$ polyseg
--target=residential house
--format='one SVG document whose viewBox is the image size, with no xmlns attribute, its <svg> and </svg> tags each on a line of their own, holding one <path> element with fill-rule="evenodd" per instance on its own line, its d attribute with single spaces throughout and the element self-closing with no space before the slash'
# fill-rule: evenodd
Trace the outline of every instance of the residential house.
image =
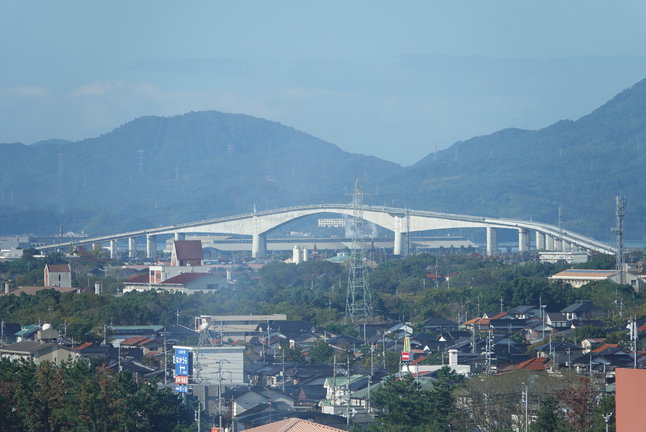
<svg viewBox="0 0 646 432">
<path fill-rule="evenodd" d="M 349 376 L 343 376 L 329 377 L 325 380 L 324 387 L 326 390 L 326 399 L 321 402 L 321 409 L 323 413 L 336 415 L 347 416 L 348 411 L 354 410 L 355 411 L 366 410 L 365 399 L 357 398 L 353 398 L 352 394 L 360 389 L 368 386 L 368 377 L 361 375 L 353 375 Z"/>
<path fill-rule="evenodd" d="M 539 317 L 541 314 L 541 309 L 533 305 L 519 305 L 507 311 L 507 314 L 517 319 L 528 319 L 534 317 Z"/>
<path fill-rule="evenodd" d="M 442 333 L 446 332 L 457 331 L 458 329 L 458 323 L 454 321 L 444 318 L 438 317 L 436 318 L 432 318 L 425 320 L 422 324 L 423 331 L 426 332 Z"/>
<path fill-rule="evenodd" d="M 545 315 L 545 320 L 548 325 L 555 329 L 564 329 L 570 327 L 570 323 L 567 318 L 566 314 L 562 312 L 547 312 Z"/>
<path fill-rule="evenodd" d="M 582 349 L 581 347 L 566 341 L 556 341 L 552 342 L 549 342 L 536 347 L 536 356 L 542 358 L 548 358 L 552 359 L 553 363 L 558 366 L 562 365 L 568 367 L 572 366 L 572 360 L 580 357 L 582 353 Z"/>
<path fill-rule="evenodd" d="M 44 270 L 44 286 L 47 287 L 72 288 L 72 274 L 70 264 L 46 264 Z"/>
<path fill-rule="evenodd" d="M 189 266 L 202 266 L 203 256 L 202 245 L 201 240 L 174 240 L 173 245 L 171 259 L 171 266 L 178 266 L 182 267 Z"/>
<path fill-rule="evenodd" d="M 589 372 L 591 368 L 598 371 L 613 371 L 617 368 L 624 367 L 632 367 L 634 361 L 632 355 L 626 352 L 616 344 L 604 344 L 573 360 L 572 363 L 576 368 L 579 373 Z"/>
<path fill-rule="evenodd" d="M 565 314 L 567 320 L 571 321 L 580 320 L 589 320 L 601 318 L 605 315 L 604 311 L 589 300 L 584 300 L 580 299 L 560 311 Z"/>
<path fill-rule="evenodd" d="M 290 418 L 275 422 L 265 425 L 247 429 L 247 432 L 283 432 L 287 431 L 294 432 L 341 432 L 345 430 L 321 424 L 315 423 L 311 421 L 297 418 Z"/>
<path fill-rule="evenodd" d="M 80 355 L 73 350 L 54 343 L 43 343 L 35 341 L 22 341 L 15 344 L 8 345 L 0 349 L 0 358 L 7 358 L 12 361 L 19 360 L 33 361 L 34 363 L 38 364 L 44 361 L 56 362 L 60 362 L 77 359 Z"/>
<path fill-rule="evenodd" d="M 144 276 L 137 276 L 125 283 L 123 290 L 124 293 L 136 291 L 141 292 L 150 290 L 176 292 L 191 294 L 198 292 L 211 292 L 229 287 L 228 283 L 225 278 L 211 273 L 188 272 L 180 274 L 157 283 L 139 282 L 139 280 L 143 280 Z"/>
<path fill-rule="evenodd" d="M 141 349 L 144 356 L 155 355 L 163 352 L 164 348 L 164 343 L 156 339 L 145 336 L 134 336 L 124 340 L 120 342 L 120 347 L 125 348 L 136 348 Z"/>
</svg>

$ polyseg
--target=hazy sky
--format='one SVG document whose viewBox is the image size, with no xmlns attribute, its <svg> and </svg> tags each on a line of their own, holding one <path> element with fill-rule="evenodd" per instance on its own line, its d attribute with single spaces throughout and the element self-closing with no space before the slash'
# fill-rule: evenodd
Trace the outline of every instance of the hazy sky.
<svg viewBox="0 0 646 432">
<path fill-rule="evenodd" d="M 575 119 L 590 112 L 620 91 L 646 77 L 646 4 L 643 0 L 610 2 L 593 0 L 423 1 L 269 1 L 265 0 L 197 1 L 50 1 L 0 0 L 0 142 L 32 143 L 47 138 L 80 139 L 97 136 L 141 115 L 177 115 L 188 111 L 207 110 L 242 113 L 277 121 L 339 145 L 345 151 L 368 154 L 407 165 L 454 142 L 508 127 L 541 128 L 563 118 Z"/>
</svg>

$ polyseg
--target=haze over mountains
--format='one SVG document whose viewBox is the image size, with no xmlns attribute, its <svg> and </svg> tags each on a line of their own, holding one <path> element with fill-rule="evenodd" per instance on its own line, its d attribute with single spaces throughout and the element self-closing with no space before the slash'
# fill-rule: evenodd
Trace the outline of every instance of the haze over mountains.
<svg viewBox="0 0 646 432">
<path fill-rule="evenodd" d="M 454 144 L 449 149 L 430 154 L 410 168 L 369 156 L 346 153 L 336 146 L 281 124 L 244 115 L 197 111 L 176 117 L 142 117 L 99 137 L 76 142 L 52 140 L 31 144 L 0 144 L 0 234 L 57 232 L 62 224 L 66 230 L 85 230 L 93 235 L 235 214 L 292 205 L 351 201 L 347 194 L 359 175 L 370 204 L 492 216 L 527 218 L 556 224 L 559 204 L 563 208 L 564 227 L 603 239 L 611 239 L 610 227 L 614 224 L 614 197 L 619 194 L 627 196 L 626 238 L 638 240 L 646 236 L 646 225 L 640 216 L 645 211 L 643 170 L 646 160 L 646 81 L 641 81 L 578 121 L 562 121 L 538 131 L 508 129 Z"/>
</svg>

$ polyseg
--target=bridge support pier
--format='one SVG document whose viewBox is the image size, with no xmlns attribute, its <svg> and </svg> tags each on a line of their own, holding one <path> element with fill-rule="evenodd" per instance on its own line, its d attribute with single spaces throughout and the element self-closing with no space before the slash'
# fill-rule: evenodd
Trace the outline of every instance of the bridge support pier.
<svg viewBox="0 0 646 432">
<path fill-rule="evenodd" d="M 396 216 L 394 218 L 394 225 L 392 229 L 394 236 L 393 251 L 393 255 L 398 256 L 405 256 L 409 253 L 407 240 L 408 230 L 408 220 L 407 215 L 402 217 Z"/>
<path fill-rule="evenodd" d="M 185 239 L 185 235 L 184 233 L 176 232 L 174 234 L 174 240 L 178 241 L 179 240 L 183 240 Z"/>
<path fill-rule="evenodd" d="M 497 236 L 497 230 L 493 227 L 486 227 L 486 256 L 493 256 L 497 253 L 498 249 Z"/>
<path fill-rule="evenodd" d="M 554 241 L 554 250 L 560 252 L 564 251 L 563 250 L 563 242 L 561 238 L 555 238 Z"/>
<path fill-rule="evenodd" d="M 148 259 L 152 259 L 154 260 L 156 256 L 156 236 L 154 235 L 147 234 L 146 237 L 146 258 Z"/>
<path fill-rule="evenodd" d="M 546 247 L 545 241 L 546 239 L 546 235 L 538 231 L 535 231 L 535 237 L 536 249 L 539 250 L 544 250 Z"/>
<path fill-rule="evenodd" d="M 529 250 L 529 235 L 528 230 L 521 228 L 519 229 L 518 230 L 518 251 L 521 252 L 525 252 Z"/>
<path fill-rule="evenodd" d="M 115 238 L 115 240 L 110 240 L 109 245 L 110 258 L 112 259 L 116 259 L 118 254 L 118 242 Z"/>
<path fill-rule="evenodd" d="M 266 236 L 263 232 L 258 234 L 253 234 L 252 239 L 252 258 L 256 259 L 259 258 L 264 258 L 266 255 Z"/>
<path fill-rule="evenodd" d="M 394 231 L 394 232 L 393 255 L 400 256 L 402 251 L 401 252 L 402 244 L 402 233 L 397 231 Z"/>
<path fill-rule="evenodd" d="M 133 258 L 136 257 L 137 252 L 136 247 L 136 239 L 133 237 L 129 237 L 128 240 L 128 254 L 129 258 Z"/>
<path fill-rule="evenodd" d="M 570 242 L 564 241 L 563 242 L 563 250 L 564 252 L 568 252 L 573 250 L 573 246 Z"/>
<path fill-rule="evenodd" d="M 546 235 L 546 240 L 545 249 L 548 251 L 553 251 L 555 250 L 554 237 L 553 237 L 550 235 Z"/>
</svg>

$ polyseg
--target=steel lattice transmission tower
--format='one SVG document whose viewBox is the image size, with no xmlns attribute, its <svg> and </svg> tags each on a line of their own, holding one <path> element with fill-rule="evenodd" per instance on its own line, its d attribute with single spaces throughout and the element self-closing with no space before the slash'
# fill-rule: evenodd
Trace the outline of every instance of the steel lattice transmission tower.
<svg viewBox="0 0 646 432">
<path fill-rule="evenodd" d="M 353 216 L 351 222 L 352 237 L 350 265 L 349 269 L 347 293 L 346 306 L 346 317 L 350 322 L 371 317 L 373 313 L 372 309 L 371 294 L 367 278 L 366 256 L 364 248 L 366 243 L 365 224 L 363 217 L 363 194 L 358 177 L 357 177 L 352 195 L 353 203 Z"/>
<path fill-rule="evenodd" d="M 620 278 L 620 284 L 624 284 L 626 283 L 624 259 L 624 223 L 626 199 L 624 197 L 616 196 L 616 227 L 612 229 L 616 234 L 617 251 L 616 256 L 616 265 Z"/>
</svg>

